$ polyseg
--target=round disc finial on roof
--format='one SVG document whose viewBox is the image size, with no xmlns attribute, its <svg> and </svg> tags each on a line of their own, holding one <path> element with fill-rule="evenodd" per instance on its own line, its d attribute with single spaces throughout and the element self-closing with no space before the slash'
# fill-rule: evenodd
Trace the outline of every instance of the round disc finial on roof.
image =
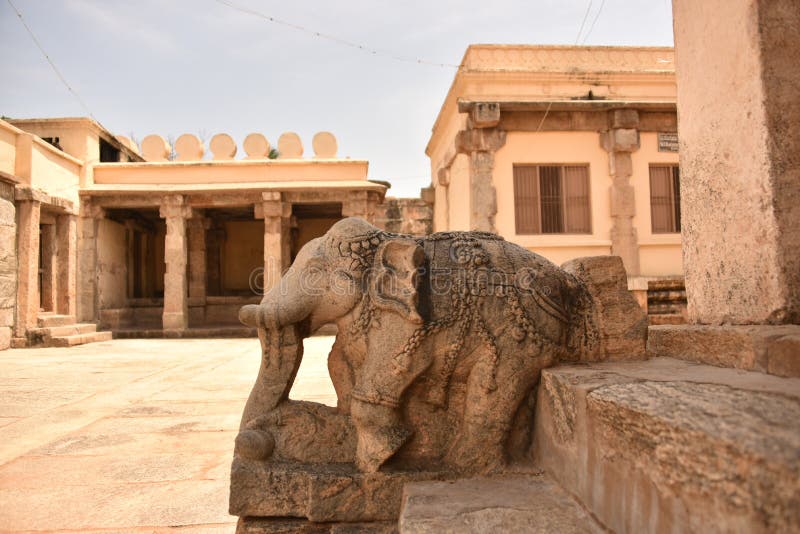
<svg viewBox="0 0 800 534">
<path fill-rule="evenodd" d="M 170 153 L 170 145 L 162 136 L 155 134 L 145 136 L 142 140 L 141 145 L 142 155 L 146 161 L 167 161 Z"/>
<path fill-rule="evenodd" d="M 115 137 L 125 146 L 134 152 L 139 153 L 139 148 L 133 141 L 130 137 L 122 135 L 116 135 Z"/>
<path fill-rule="evenodd" d="M 251 133 L 246 136 L 243 143 L 243 147 L 247 155 L 246 159 L 263 159 L 268 158 L 271 146 L 265 136 L 259 133 Z"/>
<path fill-rule="evenodd" d="M 197 161 L 202 159 L 204 152 L 204 148 L 202 143 L 198 137 L 192 134 L 186 133 L 178 137 L 175 142 L 174 146 L 176 153 L 176 161 Z"/>
<path fill-rule="evenodd" d="M 279 156 L 281 159 L 292 158 L 301 158 L 303 154 L 303 146 L 300 138 L 295 132 L 285 132 L 278 138 L 278 146 Z"/>
<path fill-rule="evenodd" d="M 220 133 L 213 136 L 209 145 L 214 160 L 228 160 L 233 159 L 236 154 L 237 150 L 236 144 L 230 135 L 224 133 Z"/>
<path fill-rule="evenodd" d="M 319 132 L 313 136 L 312 145 L 316 158 L 335 158 L 337 153 L 337 141 L 335 137 L 332 133 L 325 131 Z"/>
</svg>

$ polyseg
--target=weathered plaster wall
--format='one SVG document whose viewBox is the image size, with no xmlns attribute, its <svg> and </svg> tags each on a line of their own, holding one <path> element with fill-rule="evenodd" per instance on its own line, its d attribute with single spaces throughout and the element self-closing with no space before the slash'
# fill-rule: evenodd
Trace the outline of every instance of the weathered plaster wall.
<svg viewBox="0 0 800 534">
<path fill-rule="evenodd" d="M 0 351 L 9 348 L 11 341 L 17 290 L 17 264 L 16 241 L 16 212 L 14 202 L 14 186 L 0 180 Z"/>
<path fill-rule="evenodd" d="M 631 154 L 633 173 L 630 180 L 635 192 L 635 206 L 636 212 L 633 221 L 638 235 L 640 271 L 643 276 L 681 275 L 683 272 L 680 234 L 652 234 L 649 170 L 650 164 L 678 164 L 678 153 L 658 152 L 658 134 L 654 132 L 640 132 L 640 148 Z"/>
<path fill-rule="evenodd" d="M 224 244 L 223 261 L 223 288 L 231 290 L 246 290 L 250 288 L 249 282 L 251 271 L 264 266 L 264 223 L 258 219 L 253 221 L 229 221 L 225 223 L 226 240 Z"/>
<path fill-rule="evenodd" d="M 470 223 L 470 208 L 471 204 L 469 168 L 470 165 L 469 156 L 465 154 L 459 154 L 453 162 L 449 173 L 450 179 L 450 184 L 448 188 L 449 224 L 448 230 L 467 231 L 471 230 Z"/>
<path fill-rule="evenodd" d="M 31 158 L 31 186 L 44 191 L 49 194 L 69 200 L 77 204 L 81 167 L 78 163 L 65 158 L 57 151 L 35 138 Z"/>
<path fill-rule="evenodd" d="M 683 250 L 690 321 L 698 323 L 800 323 L 800 137 L 800 72 L 795 51 L 800 49 L 800 12 L 796 0 L 776 0 L 771 2 L 710 0 L 702 2 L 675 0 L 673 4 L 675 27 L 680 143 L 682 175 Z"/>
<path fill-rule="evenodd" d="M 127 251 L 126 238 L 126 231 L 123 225 L 108 219 L 101 219 L 98 226 L 97 248 L 98 303 L 100 309 L 121 308 L 127 305 L 127 268 L 126 255 Z"/>
<path fill-rule="evenodd" d="M 13 175 L 15 170 L 16 156 L 16 134 L 11 126 L 4 122 L 0 121 L 0 171 Z"/>
</svg>

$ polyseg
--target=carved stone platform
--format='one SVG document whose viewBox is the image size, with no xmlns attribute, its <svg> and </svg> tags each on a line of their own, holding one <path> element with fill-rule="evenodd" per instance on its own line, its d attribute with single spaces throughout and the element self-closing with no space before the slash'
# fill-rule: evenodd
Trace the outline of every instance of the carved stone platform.
<svg viewBox="0 0 800 534">
<path fill-rule="evenodd" d="M 309 464 L 254 461 L 236 457 L 232 465 L 230 510 L 231 515 L 252 518 L 276 517 L 305 518 L 315 523 L 332 522 L 364 522 L 387 521 L 396 522 L 400 512 L 404 484 L 416 481 L 445 480 L 449 476 L 443 472 L 427 471 L 398 471 L 384 470 L 373 473 L 361 473 L 351 464 Z M 238 532 L 262 532 L 255 530 L 243 530 Z"/>
</svg>

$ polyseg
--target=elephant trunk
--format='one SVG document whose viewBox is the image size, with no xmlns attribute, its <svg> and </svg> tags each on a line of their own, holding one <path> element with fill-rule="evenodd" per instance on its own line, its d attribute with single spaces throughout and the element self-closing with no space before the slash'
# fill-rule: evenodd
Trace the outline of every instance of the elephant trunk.
<svg viewBox="0 0 800 534">
<path fill-rule="evenodd" d="M 245 325 L 259 328 L 272 329 L 278 329 L 302 321 L 308 317 L 316 307 L 320 299 L 319 292 L 315 291 L 308 291 L 299 280 L 302 276 L 302 272 L 296 269 L 291 269 L 280 281 L 276 286 L 266 293 L 260 304 L 243 306 L 239 312 L 239 320 Z"/>
</svg>

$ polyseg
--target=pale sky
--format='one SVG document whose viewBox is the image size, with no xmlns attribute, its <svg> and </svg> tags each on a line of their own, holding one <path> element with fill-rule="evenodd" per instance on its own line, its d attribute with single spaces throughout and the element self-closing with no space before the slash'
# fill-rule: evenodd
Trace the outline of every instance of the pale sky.
<svg viewBox="0 0 800 534">
<path fill-rule="evenodd" d="M 579 43 L 594 45 L 673 45 L 670 0 L 503 0 L 323 1 L 225 0 L 233 4 L 325 34 L 388 53 L 378 56 L 238 11 L 213 0 L 12 0 L 59 70 L 95 116 L 111 132 L 141 138 L 150 133 L 177 136 L 187 131 L 208 139 L 222 131 L 234 136 L 242 156 L 241 142 L 249 132 L 262 132 L 274 146 L 283 131 L 296 131 L 302 138 L 307 156 L 313 154 L 310 141 L 316 131 L 329 130 L 337 136 L 340 156 L 370 160 L 370 178 L 392 182 L 392 196 L 415 196 L 430 183 L 430 166 L 424 151 L 434 121 L 455 74 L 455 68 L 396 61 L 386 55 L 405 56 L 437 63 L 459 64 L 467 45 L 476 43 L 574 44 L 583 22 Z M 0 114 L 16 118 L 70 116 L 86 116 L 85 110 L 59 80 L 25 30 L 7 0 L 0 0 Z"/>
</svg>

